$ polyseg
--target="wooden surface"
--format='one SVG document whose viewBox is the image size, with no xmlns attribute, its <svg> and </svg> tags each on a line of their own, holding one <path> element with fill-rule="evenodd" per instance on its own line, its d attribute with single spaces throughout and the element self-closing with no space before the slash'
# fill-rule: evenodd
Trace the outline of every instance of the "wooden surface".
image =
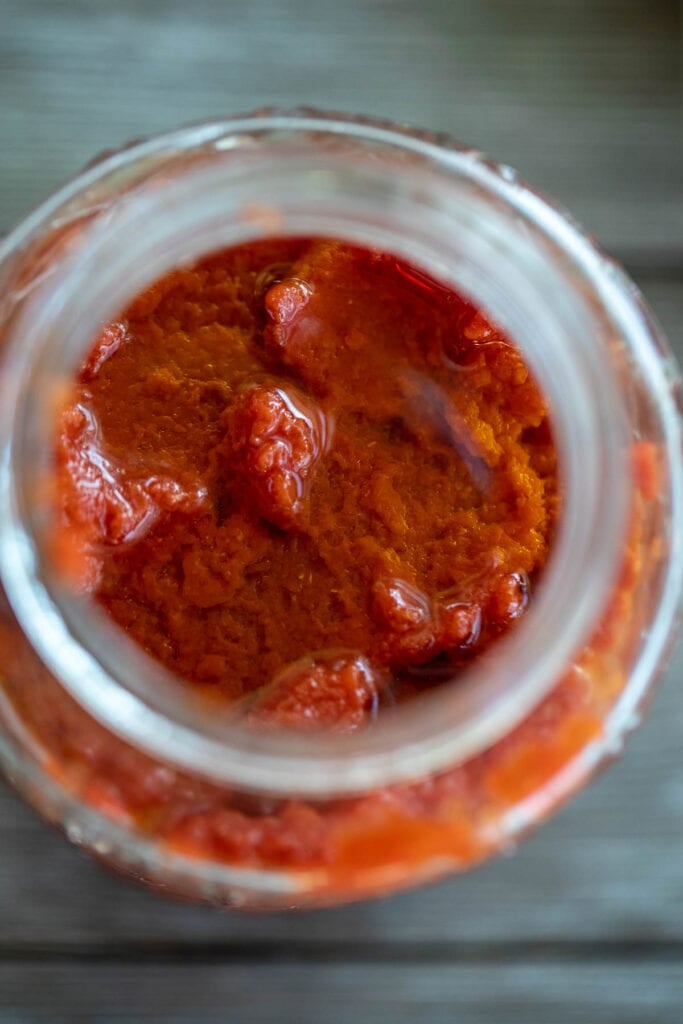
<svg viewBox="0 0 683 1024">
<path fill-rule="evenodd" d="M 168 903 L 105 873 L 35 819 L 6 787 L 0 787 L 0 1024 L 118 1022 L 336 1024 L 679 1024 L 683 1019 L 683 703 L 680 650 L 647 722 L 629 745 L 625 758 L 519 851 L 464 878 L 379 902 L 301 915 L 239 915 Z M 634 272 L 680 355 L 683 312 L 678 4 L 673 0 L 385 0 L 241 2 L 160 0 L 0 0 L 0 229 L 8 227 L 98 149 L 187 120 L 273 103 L 303 103 L 375 113 L 445 129 L 503 159 L 567 205 Z"/>
</svg>

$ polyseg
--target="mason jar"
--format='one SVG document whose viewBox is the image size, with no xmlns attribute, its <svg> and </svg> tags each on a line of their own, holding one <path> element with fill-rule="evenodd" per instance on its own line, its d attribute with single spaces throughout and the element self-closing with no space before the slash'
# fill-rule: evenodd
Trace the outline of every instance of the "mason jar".
<svg viewBox="0 0 683 1024">
<path fill-rule="evenodd" d="M 673 642 L 683 571 L 683 489 L 679 374 L 661 332 L 633 283 L 566 214 L 504 167 L 446 137 L 374 120 L 312 111 L 268 111 L 186 127 L 103 156 L 38 208 L 0 244 L 1 473 L 0 490 L 0 759 L 8 778 L 33 806 L 77 843 L 121 871 L 169 893 L 222 905 L 261 907 L 321 905 L 370 896 L 463 870 L 512 845 L 586 783 L 636 726 Z M 391 253 L 463 293 L 500 324 L 519 347 L 547 400 L 560 464 L 562 511 L 549 561 L 534 599 L 520 623 L 456 680 L 394 710 L 354 735 L 255 733 L 210 716 L 188 695 L 188 688 L 140 650 L 87 599 L 69 592 L 51 570 L 45 542 L 49 510 L 43 497 L 53 449 L 56 405 L 101 326 L 162 274 L 224 248 L 271 236 L 324 236 Z"/>
</svg>

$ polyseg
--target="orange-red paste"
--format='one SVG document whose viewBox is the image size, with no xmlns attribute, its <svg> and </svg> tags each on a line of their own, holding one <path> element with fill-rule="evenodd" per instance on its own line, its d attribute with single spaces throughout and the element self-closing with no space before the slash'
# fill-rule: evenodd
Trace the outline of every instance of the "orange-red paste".
<svg viewBox="0 0 683 1024">
<path fill-rule="evenodd" d="M 189 684 L 211 693 L 251 723 L 349 731 L 367 723 L 384 707 L 451 679 L 523 614 L 548 555 L 558 504 L 555 453 L 544 400 L 518 351 L 504 333 L 463 297 L 391 255 L 327 240 L 278 239 L 241 245 L 170 273 L 137 298 L 96 340 L 61 419 L 57 450 L 60 519 L 53 550 L 60 565 L 143 648 Z"/>
<path fill-rule="evenodd" d="M 285 239 L 242 245 L 167 274 L 104 329 L 86 358 L 76 391 L 61 418 L 57 456 L 60 515 L 54 550 L 59 561 L 137 643 L 188 683 L 212 690 L 253 722 L 350 730 L 368 722 L 385 706 L 454 677 L 522 614 L 548 554 L 557 508 L 556 459 L 544 400 L 512 342 L 464 298 L 392 256 L 335 242 Z"/>
</svg>

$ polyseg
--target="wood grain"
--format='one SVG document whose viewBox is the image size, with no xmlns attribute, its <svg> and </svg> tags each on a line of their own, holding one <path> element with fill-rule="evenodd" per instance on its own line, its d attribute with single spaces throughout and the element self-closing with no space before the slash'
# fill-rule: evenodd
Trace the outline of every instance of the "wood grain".
<svg viewBox="0 0 683 1024">
<path fill-rule="evenodd" d="M 563 202 L 613 251 L 673 256 L 680 252 L 681 230 L 677 16 L 676 0 L 643 4 L 637 0 L 523 0 L 512 5 L 504 0 L 346 0 L 253 0 L 249 4 L 217 0 L 163 0 L 110 3 L 103 0 L 0 0 L 0 136 L 4 141 L 0 171 L 0 226 L 7 227 L 100 149 L 184 122 L 270 104 L 305 103 L 382 115 L 445 130 L 518 168 L 528 179 Z"/>
<path fill-rule="evenodd" d="M 227 1021 L 272 1024 L 358 1024 L 358 1020 L 387 1024 L 501 1024 L 634 1024 L 680 1024 L 680 1006 L 683 1001 L 683 973 L 677 963 L 614 963 L 555 965 L 530 960 L 522 966 L 503 963 L 479 965 L 444 964 L 326 965 L 209 965 L 176 963 L 172 965 L 99 964 L 84 970 L 82 964 L 0 965 L 0 1016 L 5 1006 L 10 1014 L 0 1020 L 20 1024 L 82 1024 L 100 1020 L 109 1024 L 137 1024 L 162 1020 L 168 1024 L 223 1024 Z"/>
</svg>

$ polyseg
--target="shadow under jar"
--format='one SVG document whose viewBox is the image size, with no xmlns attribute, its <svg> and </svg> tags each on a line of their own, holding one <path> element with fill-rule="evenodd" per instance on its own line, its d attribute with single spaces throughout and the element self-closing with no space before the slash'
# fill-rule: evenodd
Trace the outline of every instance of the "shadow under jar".
<svg viewBox="0 0 683 1024">
<path fill-rule="evenodd" d="M 619 752 L 665 660 L 677 620 L 683 561 L 680 383 L 671 354 L 633 284 L 564 214 L 503 168 L 448 139 L 386 123 L 309 111 L 267 112 L 192 127 L 131 146 L 94 164 L 31 215 L 0 246 L 0 327 L 2 370 L 0 520 L 0 758 L 9 779 L 43 815 L 62 826 L 70 838 L 120 870 L 171 893 L 218 904 L 255 907 L 320 905 L 369 896 L 466 869 L 519 839 Z M 94 584 L 76 586 L 55 552 L 55 456 L 58 425 L 79 381 L 116 355 L 123 312 L 167 276 L 234 252 L 252 252 L 276 239 L 301 257 L 303 239 L 369 260 L 374 274 L 382 260 L 429 304 L 459 302 L 472 343 L 513 339 L 548 408 L 558 468 L 558 514 L 548 555 L 522 614 L 479 654 L 454 662 L 447 649 L 400 672 L 373 668 L 373 657 L 345 643 L 284 671 L 268 688 L 225 703 L 212 690 L 212 673 L 230 675 L 230 664 L 207 653 L 200 687 L 177 676 L 172 658 L 152 657 L 103 608 Z M 309 687 L 336 685 L 350 665 L 367 692 L 359 722 L 332 718 L 332 728 L 289 728 L 279 711 L 265 729 L 254 709 L 272 707 L 272 686 L 303 672 Z M 286 390 L 266 363 L 257 386 L 280 415 L 317 432 L 318 446 L 307 466 L 335 449 L 335 417 L 320 396 Z M 261 285 L 271 320 L 285 327 L 296 288 L 319 295 L 304 273 L 270 267 Z M 367 597 L 381 608 L 430 616 L 436 598 L 390 577 Z M 275 514 L 272 487 L 248 489 L 275 545 L 292 527 L 281 503 L 301 483 L 286 477 Z M 402 375 L 394 373 L 432 430 L 440 398 L 432 377 Z M 174 515 L 175 480 L 162 486 L 155 476 L 155 513 Z M 349 343 L 360 367 L 374 341 L 355 334 Z M 120 484 L 98 453 L 87 472 Z M 245 389 L 239 400 L 256 423 L 254 390 Z M 199 505 L 206 495 L 201 481 L 193 492 Z M 469 368 L 449 364 L 454 380 Z"/>
</svg>

